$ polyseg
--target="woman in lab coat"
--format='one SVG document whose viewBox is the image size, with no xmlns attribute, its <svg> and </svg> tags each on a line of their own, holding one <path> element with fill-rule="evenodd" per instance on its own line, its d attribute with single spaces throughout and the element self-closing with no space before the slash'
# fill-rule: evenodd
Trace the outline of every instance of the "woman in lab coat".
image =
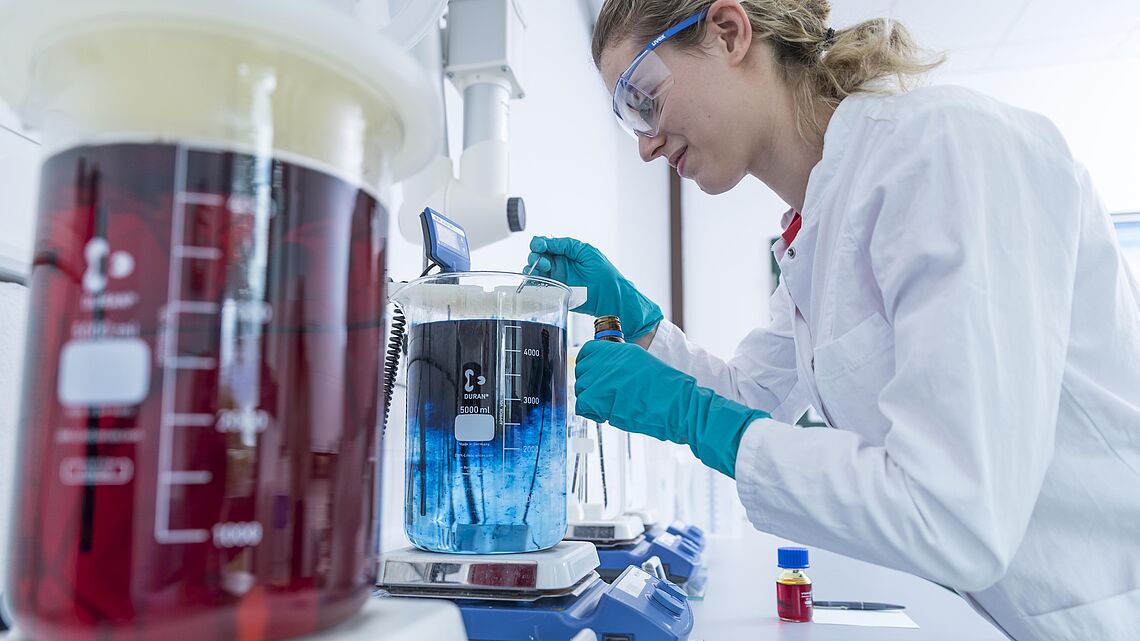
<svg viewBox="0 0 1140 641">
<path fill-rule="evenodd" d="M 958 591 L 1013 639 L 1047 640 L 1140 639 L 1140 292 L 1120 253 L 1112 226 L 1087 174 L 1049 120 L 959 88 L 890 89 L 928 69 L 903 27 L 883 19 L 832 31 L 827 0 L 607 0 L 597 24 L 593 52 L 623 126 L 635 133 L 645 162 L 662 156 L 707 193 L 723 193 L 748 175 L 763 181 L 789 204 L 783 237 L 774 247 L 782 279 L 771 301 L 771 325 L 751 332 L 728 362 L 691 343 L 594 248 L 574 239 L 534 238 L 529 263 L 541 273 L 589 290 L 582 312 L 620 315 L 631 343 L 590 342 L 577 363 L 577 412 L 617 427 L 688 445 L 701 460 L 735 478 L 751 522 L 763 531 L 925 577 Z M 791 426 L 810 404 L 835 429 L 802 429 Z"/>
</svg>

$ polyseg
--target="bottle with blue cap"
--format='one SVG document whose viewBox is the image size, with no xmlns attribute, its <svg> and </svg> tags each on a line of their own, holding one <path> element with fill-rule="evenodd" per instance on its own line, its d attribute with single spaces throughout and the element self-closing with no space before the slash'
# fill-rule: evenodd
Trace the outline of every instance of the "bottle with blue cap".
<svg viewBox="0 0 1140 641">
<path fill-rule="evenodd" d="M 594 323 L 595 329 L 595 340 L 600 340 L 612 342 L 625 343 L 624 333 L 622 329 L 620 318 L 615 315 L 608 315 L 597 317 Z"/>
<path fill-rule="evenodd" d="M 781 569 L 776 585 L 778 617 L 782 620 L 792 622 L 810 622 L 812 618 L 812 582 L 803 570 L 809 566 L 808 549 L 800 547 L 780 547 L 778 551 L 778 565 Z"/>
</svg>

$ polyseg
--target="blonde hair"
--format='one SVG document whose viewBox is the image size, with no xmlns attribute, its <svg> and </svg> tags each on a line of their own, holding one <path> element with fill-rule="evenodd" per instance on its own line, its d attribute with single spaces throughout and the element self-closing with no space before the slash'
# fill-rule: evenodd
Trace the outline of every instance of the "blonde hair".
<svg viewBox="0 0 1140 641">
<path fill-rule="evenodd" d="M 781 75 L 793 92 L 798 132 L 807 139 L 822 140 L 823 130 L 817 112 L 820 105 L 834 109 L 848 95 L 863 92 L 890 93 L 909 90 L 924 74 L 943 62 L 943 56 L 931 56 L 920 49 L 908 30 L 901 24 L 889 18 L 871 19 L 845 29 L 833 30 L 829 26 L 831 7 L 829 0 L 737 0 L 749 16 L 754 39 L 770 41 Z M 592 43 L 594 64 L 600 68 L 601 56 L 607 47 L 627 38 L 647 42 L 674 25 L 710 6 L 714 0 L 606 0 L 596 23 Z M 703 20 L 696 27 L 684 30 L 671 38 L 669 42 L 680 49 L 697 48 L 705 37 L 707 20 Z"/>
</svg>

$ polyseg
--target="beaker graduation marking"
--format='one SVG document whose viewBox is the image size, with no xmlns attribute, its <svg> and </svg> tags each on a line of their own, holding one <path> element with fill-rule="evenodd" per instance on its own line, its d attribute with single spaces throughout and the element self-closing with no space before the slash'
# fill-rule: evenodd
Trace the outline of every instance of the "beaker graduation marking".
<svg viewBox="0 0 1140 641">
<path fill-rule="evenodd" d="M 502 324 L 501 329 L 501 339 L 504 351 L 503 364 L 504 381 L 503 382 L 505 410 L 503 424 L 503 462 L 505 466 L 508 451 L 521 451 L 521 447 L 508 447 L 509 435 L 513 428 L 521 428 L 521 417 L 515 416 L 514 402 L 521 402 L 519 391 L 519 387 L 521 380 L 521 362 L 519 356 L 511 356 L 517 354 L 523 354 L 519 344 L 521 340 L 523 329 L 521 325 L 513 324 Z M 511 475 L 518 475 L 517 471 L 512 468 Z"/>
<path fill-rule="evenodd" d="M 171 486 L 199 480 L 175 475 L 173 469 L 173 428 L 178 427 L 198 426 L 187 423 L 175 411 L 176 378 L 179 370 L 213 369 L 214 359 L 195 357 L 182 357 L 177 354 L 178 319 L 187 303 L 181 300 L 182 263 L 185 258 L 198 258 L 183 245 L 185 205 L 192 197 L 185 192 L 186 163 L 187 149 L 180 144 L 176 149 L 174 195 L 171 218 L 171 248 L 162 354 L 163 370 L 163 382 L 159 444 L 159 475 L 156 493 L 155 528 L 154 533 L 157 543 L 170 544 L 201 543 L 210 539 L 210 531 L 203 529 L 170 529 L 170 516 Z"/>
</svg>

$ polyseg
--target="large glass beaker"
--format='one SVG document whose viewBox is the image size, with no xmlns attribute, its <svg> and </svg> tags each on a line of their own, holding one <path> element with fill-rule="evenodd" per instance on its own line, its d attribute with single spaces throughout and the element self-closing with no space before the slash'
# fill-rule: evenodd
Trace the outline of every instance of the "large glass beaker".
<svg viewBox="0 0 1140 641">
<path fill-rule="evenodd" d="M 412 543 L 424 550 L 457 553 L 516 553 L 550 548 L 562 540 L 566 530 L 566 325 L 570 290 L 556 281 L 510 273 L 474 272 L 447 274 L 420 279 L 395 292 L 392 298 L 407 316 L 407 433 L 405 530 Z"/>
<path fill-rule="evenodd" d="M 177 639 L 265 641 L 307 635 L 351 617 L 371 594 L 375 573 L 375 465 L 388 199 L 396 165 L 415 163 L 406 141 L 431 138 L 434 128 L 414 126 L 433 106 L 430 82 L 412 79 L 410 56 L 316 3 L 269 3 L 257 0 L 60 0 L 40 3 L 5 3 L 0 12 L 0 92 L 40 136 L 45 151 L 33 269 L 13 551 L 6 594 L 19 629 L 34 641 Z"/>
</svg>

